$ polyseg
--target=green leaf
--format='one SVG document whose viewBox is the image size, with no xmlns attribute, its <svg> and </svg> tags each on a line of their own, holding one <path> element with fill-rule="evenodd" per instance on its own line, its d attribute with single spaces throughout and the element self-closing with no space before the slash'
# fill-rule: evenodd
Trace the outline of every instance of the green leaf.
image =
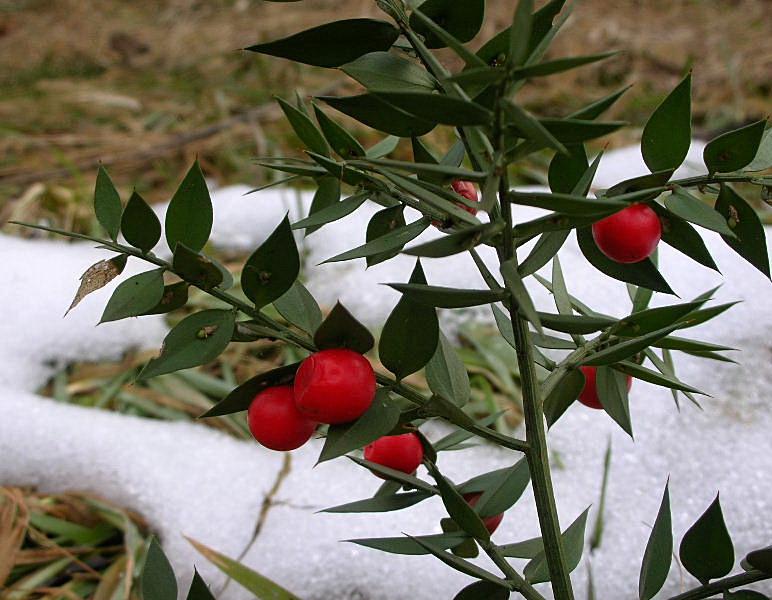
<svg viewBox="0 0 772 600">
<path fill-rule="evenodd" d="M 718 494 L 714 501 L 684 535 L 679 548 L 679 556 L 685 569 L 703 584 L 712 579 L 717 579 L 725 576 L 731 571 L 734 564 L 734 547 L 726 527 Z"/>
<path fill-rule="evenodd" d="M 500 547 L 500 551 L 504 557 L 531 559 L 535 558 L 539 553 L 543 551 L 543 542 L 540 536 L 519 542 L 505 545 Z"/>
<path fill-rule="evenodd" d="M 368 223 L 366 234 L 366 243 L 358 248 L 343 254 L 344 257 L 358 258 L 364 255 L 368 267 L 390 259 L 398 255 L 405 243 L 422 233 L 428 225 L 425 220 L 412 224 L 408 229 L 404 216 L 404 208 L 401 204 L 376 212 Z M 333 263 L 336 257 L 328 260 Z M 384 236 L 389 236 L 384 240 Z"/>
<path fill-rule="evenodd" d="M 725 218 L 715 210 L 691 194 L 683 188 L 676 186 L 671 193 L 665 200 L 665 206 L 672 213 L 685 220 L 705 228 L 733 238 L 735 234 L 729 227 Z"/>
<path fill-rule="evenodd" d="M 730 187 L 723 184 L 715 205 L 715 210 L 725 217 L 736 238 L 723 237 L 724 240 L 734 251 L 769 278 L 770 270 L 764 227 L 755 209 Z"/>
<path fill-rule="evenodd" d="M 667 169 L 649 174 L 635 177 L 614 185 L 606 191 L 605 196 L 611 197 L 624 195 L 645 190 L 652 190 L 651 198 L 644 197 L 638 200 L 642 202 L 656 197 L 663 191 L 663 187 L 670 179 L 674 171 L 673 169 Z"/>
<path fill-rule="evenodd" d="M 279 313 L 283 317 L 290 323 L 307 333 L 313 335 L 323 320 L 321 309 L 314 298 L 302 283 L 296 280 L 287 291 L 272 303 Z"/>
<path fill-rule="evenodd" d="M 331 513 L 365 513 L 388 512 L 402 510 L 418 503 L 432 496 L 432 493 L 424 491 L 412 491 L 403 493 L 379 496 L 345 504 L 325 509 L 320 512 Z"/>
<path fill-rule="evenodd" d="M 767 128 L 764 133 L 755 157 L 752 162 L 745 167 L 744 170 L 753 172 L 765 170 L 772 167 L 772 128 Z"/>
<path fill-rule="evenodd" d="M 412 537 L 396 537 L 353 539 L 347 541 L 362 546 L 393 554 L 410 555 L 424 555 L 430 552 L 414 540 L 418 539 L 423 540 L 435 546 L 443 549 L 452 548 L 460 544 L 469 538 L 464 532 L 451 532 L 446 533 Z"/>
<path fill-rule="evenodd" d="M 548 210 L 553 210 L 568 215 L 607 215 L 626 208 L 628 203 L 608 198 L 594 199 L 579 195 L 556 193 L 532 192 L 508 192 L 507 197 L 508 201 L 518 205 L 532 206 Z"/>
<path fill-rule="evenodd" d="M 420 118 L 396 107 L 380 97 L 373 94 L 362 94 L 357 96 L 339 97 L 331 97 L 323 96 L 318 98 L 333 108 L 374 129 L 399 137 L 416 137 L 424 135 L 436 127 L 436 122 Z"/>
<path fill-rule="evenodd" d="M 174 572 L 168 560 L 154 535 L 150 540 L 140 578 L 140 587 L 144 600 L 176 600 L 178 588 Z"/>
<path fill-rule="evenodd" d="M 628 123 L 621 121 L 617 121 L 599 122 L 587 120 L 568 118 L 541 118 L 539 120 L 542 126 L 556 139 L 563 144 L 568 145 L 576 144 L 605 136 L 625 126 Z"/>
<path fill-rule="evenodd" d="M 397 108 L 420 119 L 434 123 L 456 126 L 475 125 L 486 125 L 492 120 L 492 113 L 485 108 L 473 102 L 441 94 L 409 91 L 401 92 L 386 92 L 378 91 L 376 96 Z"/>
<path fill-rule="evenodd" d="M 317 121 L 327 142 L 334 151 L 344 160 L 359 157 L 364 157 L 366 153 L 365 149 L 361 145 L 348 131 L 325 114 L 315 102 L 313 105 Z"/>
<path fill-rule="evenodd" d="M 339 457 L 349 452 L 363 447 L 379 438 L 388 434 L 398 423 L 400 414 L 399 408 L 390 398 L 387 389 L 381 388 L 376 393 L 374 400 L 369 408 L 360 418 L 353 422 L 340 425 L 331 425 L 328 430 L 324 446 L 318 459 L 319 463 Z"/>
<path fill-rule="evenodd" d="M 298 137 L 310 150 L 324 156 L 329 156 L 329 149 L 325 138 L 322 133 L 316 126 L 307 114 L 282 99 L 277 97 L 276 99 L 285 115 L 287 120 Z"/>
<path fill-rule="evenodd" d="M 197 571 L 194 568 L 194 575 L 187 595 L 186 600 L 216 600 L 214 596 L 206 584 Z"/>
<path fill-rule="evenodd" d="M 382 364 L 400 380 L 424 367 L 434 354 L 439 341 L 439 324 L 436 311 L 433 307 L 413 301 L 408 295 L 403 295 L 387 319 L 382 332 L 379 344 L 379 356 Z M 410 278 L 410 284 L 426 284 L 426 279 L 419 259 Z"/>
<path fill-rule="evenodd" d="M 180 308 L 186 305 L 188 297 L 189 286 L 187 282 L 182 281 L 172 284 L 166 285 L 161 298 L 155 306 L 144 313 L 142 315 L 164 314 Z"/>
<path fill-rule="evenodd" d="M 543 409 L 549 428 L 558 420 L 578 397 L 585 385 L 585 378 L 580 369 L 570 369 L 551 390 L 549 394 L 544 400 L 544 405 Z"/>
<path fill-rule="evenodd" d="M 663 338 L 680 326 L 676 324 L 649 333 L 644 335 L 614 344 L 591 354 L 582 361 L 582 364 L 587 365 L 599 366 L 612 364 L 630 357 Z"/>
<path fill-rule="evenodd" d="M 756 550 L 751 552 L 746 556 L 745 560 L 751 567 L 759 570 L 767 574 L 772 575 L 772 546 L 766 546 L 768 547 Z"/>
<path fill-rule="evenodd" d="M 362 18 L 337 21 L 318 26 L 275 41 L 249 46 L 246 50 L 279 57 L 306 64 L 324 67 L 339 67 L 371 52 L 388 50 L 399 36 L 399 30 L 386 21 Z"/>
<path fill-rule="evenodd" d="M 562 231 L 555 231 L 543 233 L 528 255 L 518 266 L 518 271 L 521 277 L 525 277 L 537 271 L 549 262 L 560 250 L 570 234 L 570 230 L 567 229 Z"/>
<path fill-rule="evenodd" d="M 589 510 L 589 506 L 562 534 L 565 562 L 569 572 L 573 571 L 580 562 L 584 547 L 584 536 L 587 517 Z M 531 583 L 540 583 L 549 581 L 549 571 L 545 553 L 543 550 L 525 566 L 523 573 L 527 581 Z"/>
<path fill-rule="evenodd" d="M 500 231 L 500 227 L 496 224 L 485 223 L 454 231 L 442 237 L 406 249 L 403 253 L 413 256 L 433 258 L 442 258 L 470 250 L 480 244 L 483 240 Z"/>
<path fill-rule="evenodd" d="M 467 42 L 473 39 L 479 31 L 482 25 L 485 11 L 485 0 L 466 0 L 462 2 L 451 0 L 427 0 L 419 5 L 420 12 L 461 42 Z M 431 49 L 446 47 L 445 43 L 440 39 L 414 14 L 410 18 L 409 23 L 413 30 L 424 37 L 426 46 Z"/>
<path fill-rule="evenodd" d="M 437 89 L 438 83 L 434 77 L 415 63 L 388 52 L 374 52 L 362 56 L 356 60 L 342 66 L 341 70 L 371 91 L 432 91 Z"/>
<path fill-rule="evenodd" d="M 182 242 L 178 242 L 174 250 L 173 261 L 173 270 L 179 277 L 192 284 L 203 289 L 209 289 L 219 286 L 223 281 L 223 273 L 211 259 L 189 248 Z"/>
<path fill-rule="evenodd" d="M 370 471 L 379 475 L 386 479 L 400 482 L 404 488 L 409 489 L 411 488 L 432 494 L 439 494 L 438 490 L 431 485 L 413 475 L 408 474 L 379 464 L 350 455 L 347 458 Z"/>
<path fill-rule="evenodd" d="M 176 325 L 164 339 L 160 356 L 151 360 L 140 372 L 138 379 L 143 380 L 160 375 L 205 364 L 213 360 L 222 353 L 230 342 L 233 333 L 235 318 L 233 311 L 210 309 L 191 314 Z"/>
<path fill-rule="evenodd" d="M 598 117 L 615 103 L 631 86 L 626 87 L 621 89 L 595 101 L 573 113 L 569 115 L 569 118 L 588 120 L 592 120 Z"/>
<path fill-rule="evenodd" d="M 161 225 L 155 213 L 140 195 L 134 190 L 123 212 L 121 219 L 121 232 L 128 243 L 146 253 L 150 251 L 159 242 L 161 235 Z"/>
<path fill-rule="evenodd" d="M 206 418 L 231 414 L 247 410 L 257 394 L 269 387 L 291 384 L 300 363 L 296 363 L 279 367 L 257 375 L 249 379 L 230 392 L 226 397 L 198 418 Z"/>
<path fill-rule="evenodd" d="M 130 278 L 123 282 L 116 288 L 107 304 L 100 321 L 102 323 L 139 316 L 155 307 L 163 297 L 164 291 L 163 274 L 165 269 L 161 268 L 141 273 Z"/>
<path fill-rule="evenodd" d="M 322 225 L 339 220 L 352 213 L 360 207 L 370 196 L 370 192 L 365 192 L 350 196 L 339 202 L 335 202 L 315 212 L 308 217 L 292 224 L 290 229 L 305 229 L 308 231 L 309 228 L 317 229 Z"/>
<path fill-rule="evenodd" d="M 318 213 L 339 202 L 341 193 L 341 183 L 339 179 L 330 175 L 317 178 L 317 191 L 316 191 L 309 209 L 309 217 L 315 216 Z M 322 224 L 317 225 L 312 225 L 305 228 L 305 235 L 307 236 L 320 228 Z"/>
<path fill-rule="evenodd" d="M 597 392 L 600 402 L 604 409 L 621 428 L 633 438 L 632 426 L 630 416 L 627 380 L 626 375 L 608 367 L 600 366 L 596 372 L 596 380 Z"/>
<path fill-rule="evenodd" d="M 441 548 L 420 538 L 411 538 L 426 549 L 430 553 L 438 558 L 447 565 L 456 570 L 475 578 L 493 583 L 508 589 L 506 581 L 502 579 L 468 561 L 448 553 Z"/>
<path fill-rule="evenodd" d="M 298 597 L 269 579 L 252 570 L 240 563 L 190 538 L 186 538 L 196 550 L 230 578 L 234 580 L 260 600 L 300 600 Z"/>
<path fill-rule="evenodd" d="M 567 148 L 568 154 L 556 153 L 550 163 L 548 173 L 548 178 L 550 189 L 555 193 L 568 194 L 572 194 L 574 189 L 585 173 L 589 166 L 587 155 L 583 145 L 575 145 Z"/>
<path fill-rule="evenodd" d="M 300 259 L 287 214 L 284 219 L 264 242 L 253 253 L 246 261 L 241 278 L 241 283 L 244 293 L 255 305 L 259 309 L 279 298 L 291 287 L 297 278 L 300 267 Z"/>
<path fill-rule="evenodd" d="M 608 52 L 599 54 L 562 58 L 538 63 L 514 69 L 512 74 L 515 79 L 528 79 L 538 77 L 547 76 L 573 69 L 577 67 L 597 62 L 616 55 L 618 52 Z"/>
<path fill-rule="evenodd" d="M 116 241 L 121 225 L 122 207 L 120 197 L 113 183 L 104 167 L 100 165 L 97 176 L 94 195 L 94 209 L 96 218 L 109 235 L 112 240 Z"/>
<path fill-rule="evenodd" d="M 539 317 L 544 327 L 550 329 L 564 333 L 575 334 L 587 334 L 602 330 L 612 325 L 616 324 L 616 320 L 610 317 L 596 316 L 561 315 L 539 312 Z"/>
<path fill-rule="evenodd" d="M 465 405 L 470 397 L 471 389 L 468 374 L 464 364 L 447 338 L 440 331 L 439 336 L 439 342 L 433 355 L 425 367 L 426 378 L 430 390 L 435 394 L 447 399 L 460 407 Z"/>
<path fill-rule="evenodd" d="M 577 238 L 580 249 L 587 260 L 597 269 L 612 278 L 664 293 L 673 294 L 673 291 L 649 258 L 636 263 L 628 264 L 617 263 L 605 256 L 598 248 L 594 241 L 590 227 L 577 228 Z"/>
<path fill-rule="evenodd" d="M 474 538 L 486 541 L 490 539 L 490 534 L 483 523 L 480 517 L 461 495 L 453 485 L 445 478 L 433 464 L 429 464 L 428 467 L 430 473 L 435 480 L 446 509 L 449 515 L 457 525 Z"/>
<path fill-rule="evenodd" d="M 672 389 L 686 392 L 703 394 L 705 393 L 676 379 L 667 375 L 659 373 L 633 362 L 623 361 L 612 366 L 614 368 L 633 377 L 653 384 Z"/>
<path fill-rule="evenodd" d="M 507 600 L 510 596 L 510 590 L 502 587 L 498 584 L 486 581 L 478 581 L 463 588 L 459 593 L 455 595 L 453 600 Z"/>
<path fill-rule="evenodd" d="M 748 165 L 753 161 L 760 146 L 766 123 L 766 118 L 733 131 L 725 133 L 708 142 L 703 151 L 703 158 L 708 169 L 709 173 L 723 173 L 737 171 Z"/>
<path fill-rule="evenodd" d="M 540 332 L 542 327 L 539 315 L 517 269 L 516 258 L 505 262 L 500 265 L 500 272 L 509 291 L 517 305 L 518 311 Z"/>
<path fill-rule="evenodd" d="M 528 50 L 533 27 L 533 0 L 519 0 L 514 13 L 513 22 L 509 30 L 509 39 L 507 57 L 507 61 L 510 66 L 518 66 L 522 64 L 527 57 Z"/>
<path fill-rule="evenodd" d="M 200 251 L 208 240 L 211 231 L 213 216 L 212 204 L 206 182 L 197 160 L 190 169 L 176 191 L 169 204 L 165 219 L 165 229 L 167 242 L 170 249 L 174 250 L 179 241 L 195 252 Z"/>
<path fill-rule="evenodd" d="M 708 250 L 703 239 L 693 226 L 684 220 L 663 208 L 657 202 L 650 205 L 658 215 L 662 226 L 662 241 L 699 263 L 718 272 L 718 268 Z"/>
<path fill-rule="evenodd" d="M 400 142 L 400 137 L 391 135 L 385 138 L 371 147 L 366 152 L 366 156 L 370 159 L 379 159 L 390 154 L 394 151 Z"/>
<path fill-rule="evenodd" d="M 530 475 L 527 460 L 523 457 L 514 465 L 504 470 L 503 474 L 494 485 L 486 488 L 474 507 L 476 512 L 482 517 L 488 517 L 502 514 L 516 503 L 522 495 L 530 482 Z"/>
<path fill-rule="evenodd" d="M 641 145 L 641 149 L 645 163 L 652 172 L 660 171 L 666 169 L 676 169 L 682 164 L 688 152 L 691 142 L 691 71 L 662 102 L 649 119 L 643 131 Z"/>
<path fill-rule="evenodd" d="M 376 159 L 370 158 L 365 161 L 352 161 L 348 164 L 355 167 L 371 168 L 371 165 L 386 167 L 417 174 L 424 180 L 443 185 L 457 179 L 463 179 L 473 181 L 485 181 L 487 174 L 481 171 L 471 171 L 456 164 L 424 162 L 416 162 L 387 159 Z"/>
<path fill-rule="evenodd" d="M 622 319 L 621 327 L 614 332 L 621 336 L 638 336 L 656 331 L 683 320 L 686 316 L 698 309 L 708 300 L 706 299 L 696 301 L 653 308 L 635 312 Z"/>
<path fill-rule="evenodd" d="M 363 354 L 369 351 L 374 345 L 374 339 L 372 335 L 360 322 L 356 320 L 342 304 L 338 301 L 314 334 L 314 343 L 320 350 L 324 349 L 347 348 Z"/>
<path fill-rule="evenodd" d="M 673 543 L 669 489 L 669 481 L 665 489 L 655 522 L 648 540 L 643 559 L 639 579 L 639 600 L 649 600 L 657 594 L 664 584 L 670 569 L 672 559 Z"/>
<path fill-rule="evenodd" d="M 502 106 L 505 112 L 509 125 L 515 128 L 518 136 L 532 141 L 543 147 L 551 148 L 561 153 L 567 154 L 568 150 L 565 147 L 542 123 L 519 106 L 513 102 L 503 101 Z"/>
<path fill-rule="evenodd" d="M 440 308 L 461 308 L 481 305 L 502 300 L 503 292 L 487 290 L 472 290 L 408 283 L 409 284 L 389 283 L 389 286 L 419 303 Z"/>
</svg>

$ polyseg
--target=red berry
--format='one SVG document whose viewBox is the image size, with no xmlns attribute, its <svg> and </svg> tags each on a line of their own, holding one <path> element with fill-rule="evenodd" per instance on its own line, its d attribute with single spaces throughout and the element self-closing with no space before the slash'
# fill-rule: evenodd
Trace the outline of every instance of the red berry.
<svg viewBox="0 0 772 600">
<path fill-rule="evenodd" d="M 478 194 L 475 185 L 471 182 L 463 180 L 457 180 L 452 182 L 451 186 L 454 191 L 466 199 L 473 202 L 478 202 L 479 200 Z M 478 210 L 458 201 L 457 206 L 475 216 Z M 433 220 L 431 224 L 436 227 L 441 229 L 447 225 L 437 220 Z"/>
<path fill-rule="evenodd" d="M 503 519 L 503 513 L 493 516 L 483 517 L 482 520 L 484 525 L 490 534 L 493 534 L 500 524 Z M 471 507 L 474 507 L 477 503 L 482 495 L 482 493 L 469 493 L 463 495 L 463 497 Z"/>
<path fill-rule="evenodd" d="M 424 452 L 420 438 L 414 433 L 408 433 L 400 435 L 384 436 L 367 445 L 364 450 L 364 459 L 389 468 L 410 474 L 414 473 L 423 460 Z"/>
<path fill-rule="evenodd" d="M 360 417 L 370 406 L 375 394 L 376 384 L 374 372 L 368 360 L 359 353 L 346 349 L 330 349 L 315 353 L 304 360 L 297 372 L 294 384 L 295 403 L 299 411 L 309 418 L 322 423 L 335 424 L 353 421 Z"/>
<path fill-rule="evenodd" d="M 591 408 L 598 409 L 602 409 L 603 407 L 600 401 L 597 393 L 596 378 L 597 368 L 590 366 L 581 366 L 580 369 L 584 375 L 585 379 L 585 384 L 579 396 L 579 401 L 583 404 Z M 627 374 L 627 387 L 629 392 L 632 386 L 632 377 Z"/>
<path fill-rule="evenodd" d="M 263 390 L 255 396 L 248 410 L 248 426 L 255 439 L 264 446 L 270 449 L 284 451 L 293 450 L 303 445 L 314 433 L 317 423 L 307 418 L 298 411 L 295 404 L 292 386 L 277 386 Z"/>
<path fill-rule="evenodd" d="M 602 253 L 612 260 L 621 263 L 634 263 L 644 260 L 652 254 L 660 241 L 662 230 L 661 223 L 656 213 L 648 206 L 644 204 L 634 204 L 592 225 L 592 232 L 595 242 Z"/>
</svg>

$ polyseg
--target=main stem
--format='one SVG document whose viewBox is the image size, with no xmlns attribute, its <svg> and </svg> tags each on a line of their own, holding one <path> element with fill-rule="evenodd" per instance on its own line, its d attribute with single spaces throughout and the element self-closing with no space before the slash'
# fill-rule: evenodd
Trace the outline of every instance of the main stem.
<svg viewBox="0 0 772 600">
<path fill-rule="evenodd" d="M 552 485 L 542 400 L 535 370 L 532 345 L 529 335 L 527 321 L 521 316 L 514 300 L 510 299 L 508 307 L 512 324 L 521 382 L 526 439 L 529 445 L 526 455 L 528 462 L 540 526 L 553 592 L 556 600 L 573 600 L 574 596 L 568 567 L 566 563 L 558 514 Z M 504 241 L 499 253 L 502 262 L 516 258 L 512 234 L 512 217 L 510 203 L 501 201 L 501 210 L 506 222 Z M 502 176 L 499 195 L 503 198 L 509 187 L 507 176 Z"/>
</svg>

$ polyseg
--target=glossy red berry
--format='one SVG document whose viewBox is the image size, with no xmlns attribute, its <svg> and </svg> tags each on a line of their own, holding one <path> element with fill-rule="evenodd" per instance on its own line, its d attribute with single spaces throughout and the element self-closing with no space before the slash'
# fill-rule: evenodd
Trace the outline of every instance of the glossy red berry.
<svg viewBox="0 0 772 600">
<path fill-rule="evenodd" d="M 474 184 L 471 182 L 463 180 L 457 180 L 451 183 L 452 189 L 458 194 L 468 200 L 474 202 L 479 202 L 478 192 Z M 458 201 L 457 206 L 473 215 L 476 215 L 478 209 L 459 202 Z M 434 227 L 443 228 L 445 225 L 436 219 L 431 222 Z"/>
<path fill-rule="evenodd" d="M 330 349 L 315 353 L 304 360 L 297 372 L 294 384 L 295 403 L 299 411 L 307 417 L 319 422 L 330 424 L 338 424 L 356 420 L 369 408 L 375 395 L 376 385 L 375 377 L 372 367 L 367 359 L 359 353 L 346 349 Z"/>
<path fill-rule="evenodd" d="M 602 253 L 612 260 L 621 263 L 636 263 L 648 258 L 655 250 L 660 240 L 662 231 L 661 223 L 656 213 L 648 206 L 644 204 L 634 204 L 592 225 L 592 232 L 595 242 Z"/>
<path fill-rule="evenodd" d="M 369 461 L 399 471 L 409 474 L 414 473 L 423 460 L 424 450 L 420 438 L 413 432 L 404 434 L 389 436 L 384 436 L 367 445 L 364 450 L 364 458 Z"/>
<path fill-rule="evenodd" d="M 493 534 L 500 524 L 503 519 L 503 513 L 482 518 L 483 523 L 490 534 Z M 477 503 L 482 495 L 482 493 L 469 493 L 462 496 L 470 506 L 474 507 Z"/>
<path fill-rule="evenodd" d="M 293 390 L 291 386 L 277 386 L 263 390 L 255 396 L 248 410 L 248 426 L 255 439 L 264 446 L 273 450 L 287 451 L 296 449 L 309 440 L 315 430 L 317 423 L 301 414 L 295 405 Z"/>
<path fill-rule="evenodd" d="M 585 376 L 585 384 L 579 396 L 579 401 L 583 404 L 591 408 L 598 409 L 602 409 L 603 407 L 600 401 L 597 393 L 596 376 L 597 371 L 596 367 L 588 366 L 583 366 L 579 368 Z M 627 374 L 627 387 L 629 392 L 632 386 L 632 377 Z"/>
</svg>

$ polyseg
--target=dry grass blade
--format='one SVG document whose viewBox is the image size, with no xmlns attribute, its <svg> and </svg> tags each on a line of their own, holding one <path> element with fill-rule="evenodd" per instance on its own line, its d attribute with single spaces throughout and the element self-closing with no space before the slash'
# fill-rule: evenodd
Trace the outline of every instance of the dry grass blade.
<svg viewBox="0 0 772 600">
<path fill-rule="evenodd" d="M 0 589 L 3 588 L 15 564 L 22 547 L 28 523 L 28 513 L 21 490 L 15 488 L 0 488 Z"/>
</svg>

